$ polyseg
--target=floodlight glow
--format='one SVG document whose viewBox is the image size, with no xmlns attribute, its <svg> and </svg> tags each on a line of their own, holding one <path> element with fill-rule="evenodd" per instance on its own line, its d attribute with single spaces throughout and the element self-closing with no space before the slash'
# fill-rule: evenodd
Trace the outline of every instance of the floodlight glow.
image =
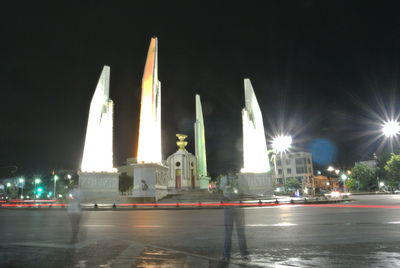
<svg viewBox="0 0 400 268">
<path fill-rule="evenodd" d="M 67 176 L 68 179 L 71 179 L 72 177 L 69 173 Z"/>
<path fill-rule="evenodd" d="M 90 105 L 89 115 L 85 142 L 81 168 L 82 172 L 114 172 L 113 163 L 113 101 L 109 97 L 109 89 L 110 67 L 104 66 Z"/>
<path fill-rule="evenodd" d="M 55 181 L 59 179 L 60 178 L 56 175 L 55 174 L 54 179 Z"/>
<path fill-rule="evenodd" d="M 341 177 L 342 180 L 346 180 L 347 179 L 347 175 L 346 174 L 342 174 Z"/>
<path fill-rule="evenodd" d="M 36 177 L 35 182 L 37 184 L 41 182 L 41 179 L 37 178 Z"/>
<path fill-rule="evenodd" d="M 331 172 L 335 170 L 332 166 L 330 166 L 327 168 L 328 169 L 326 170 Z"/>
<path fill-rule="evenodd" d="M 272 142 L 272 146 L 275 152 L 279 153 L 283 153 L 289 150 L 292 143 L 292 138 L 293 137 L 289 136 L 278 135 L 278 136 L 274 138 Z"/>
<path fill-rule="evenodd" d="M 8 182 L 6 185 L 7 187 L 11 187 L 11 183 Z"/>
<path fill-rule="evenodd" d="M 385 122 L 382 127 L 382 131 L 385 136 L 387 137 L 391 137 L 395 136 L 400 133 L 400 126 L 399 122 L 392 120 Z"/>
<path fill-rule="evenodd" d="M 380 182 L 379 185 L 381 187 L 385 186 L 385 183 L 384 182 Z"/>
<path fill-rule="evenodd" d="M 19 178 L 18 182 L 19 180 L 19 183 L 24 183 L 24 178 Z"/>
<path fill-rule="evenodd" d="M 263 122 L 262 113 L 250 81 L 249 79 L 244 79 L 245 93 L 245 107 L 242 111 L 243 137 L 243 167 L 241 170 L 242 173 L 262 173 L 270 171 L 270 167 L 265 136 Z"/>
<path fill-rule="evenodd" d="M 158 47 L 157 38 L 152 38 L 150 43 L 142 81 L 142 88 L 139 133 L 137 159 L 138 163 L 161 163 L 162 159 L 161 152 L 161 84 L 158 80 Z"/>
</svg>

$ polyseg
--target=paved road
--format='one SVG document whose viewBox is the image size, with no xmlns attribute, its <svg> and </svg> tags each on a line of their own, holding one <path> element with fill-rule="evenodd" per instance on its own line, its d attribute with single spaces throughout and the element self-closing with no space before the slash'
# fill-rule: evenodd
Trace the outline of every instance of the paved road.
<svg viewBox="0 0 400 268">
<path fill-rule="evenodd" d="M 0 209 L 0 267 L 75 267 L 400 267 L 400 208 L 336 207 L 299 207 L 290 206 L 250 208 L 244 209 L 247 243 L 251 261 L 241 261 L 235 232 L 233 236 L 232 261 L 228 264 L 217 262 L 223 251 L 224 231 L 224 209 L 176 210 L 114 211 L 84 211 L 78 243 L 70 244 L 71 228 L 67 214 L 64 210 L 41 209 L 18 210 Z M 350 204 L 371 205 L 400 205 L 400 195 L 377 195 L 375 196 L 355 196 L 355 201 Z"/>
</svg>

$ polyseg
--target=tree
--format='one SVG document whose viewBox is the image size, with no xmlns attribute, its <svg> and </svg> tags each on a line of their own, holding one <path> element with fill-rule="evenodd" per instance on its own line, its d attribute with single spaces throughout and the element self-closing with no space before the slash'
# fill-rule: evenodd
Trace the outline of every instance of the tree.
<svg viewBox="0 0 400 268">
<path fill-rule="evenodd" d="M 400 155 L 392 154 L 390 158 L 387 162 L 384 168 L 387 173 L 387 177 L 386 184 L 391 187 L 395 188 L 399 188 L 400 180 Z"/>
<path fill-rule="evenodd" d="M 391 154 L 387 153 L 383 153 L 379 155 L 376 160 L 377 160 L 377 175 L 380 181 L 386 181 L 387 179 L 387 172 L 385 169 L 385 167 L 387 163 L 391 157 Z"/>
<path fill-rule="evenodd" d="M 357 181 L 356 180 L 352 178 L 349 178 L 347 179 L 345 184 L 346 184 L 347 189 L 352 190 L 356 190 L 358 186 L 357 183 Z"/>
<path fill-rule="evenodd" d="M 129 176 L 125 173 L 122 173 L 119 177 L 119 191 L 123 193 L 128 193 L 132 190 L 133 186 L 133 178 Z"/>
<path fill-rule="evenodd" d="M 286 184 L 286 188 L 291 189 L 300 189 L 301 187 L 301 183 L 295 178 L 289 178 L 288 180 L 287 178 Z"/>
<path fill-rule="evenodd" d="M 376 176 L 376 169 L 371 167 L 364 164 L 356 164 L 354 168 L 352 170 L 352 178 L 359 182 L 359 184 L 360 190 L 371 191 L 371 190 L 375 190 L 378 188 Z"/>
</svg>

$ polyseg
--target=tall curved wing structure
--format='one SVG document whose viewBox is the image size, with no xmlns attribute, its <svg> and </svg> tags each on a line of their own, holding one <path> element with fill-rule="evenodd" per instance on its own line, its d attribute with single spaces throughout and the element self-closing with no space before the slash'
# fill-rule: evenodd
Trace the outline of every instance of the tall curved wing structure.
<svg viewBox="0 0 400 268">
<path fill-rule="evenodd" d="M 245 95 L 245 107 L 242 111 L 243 135 L 243 167 L 241 172 L 246 173 L 262 173 L 270 171 L 270 167 L 268 157 L 267 148 L 264 130 L 262 114 L 256 97 L 253 88 L 249 79 L 244 79 Z"/>
<path fill-rule="evenodd" d="M 109 97 L 110 66 L 104 66 L 90 105 L 89 115 L 81 168 L 82 172 L 114 172 L 113 163 L 113 101 Z"/>
<path fill-rule="evenodd" d="M 200 97 L 199 95 L 196 95 L 196 111 L 195 134 L 195 153 L 197 158 L 197 162 L 198 176 L 201 177 L 207 177 L 207 172 L 206 151 L 205 132 L 202 108 Z"/>
<path fill-rule="evenodd" d="M 152 38 L 150 43 L 142 81 L 142 90 L 140 115 L 139 136 L 137 158 L 138 163 L 161 163 L 162 159 L 161 144 L 161 84 L 158 80 L 158 43 L 157 38 Z"/>
</svg>

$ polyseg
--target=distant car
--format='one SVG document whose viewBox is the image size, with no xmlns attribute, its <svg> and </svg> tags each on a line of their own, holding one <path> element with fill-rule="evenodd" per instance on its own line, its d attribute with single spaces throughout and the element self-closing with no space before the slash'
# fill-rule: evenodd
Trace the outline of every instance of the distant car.
<svg viewBox="0 0 400 268">
<path fill-rule="evenodd" d="M 377 194 L 390 194 L 391 192 L 387 190 L 381 189 L 380 190 L 375 192 Z"/>
<path fill-rule="evenodd" d="M 400 190 L 396 190 L 395 189 L 394 194 L 400 194 Z"/>
<path fill-rule="evenodd" d="M 324 194 L 325 197 L 329 197 L 335 199 L 339 199 L 350 196 L 352 194 L 348 193 L 343 193 L 335 190 L 328 193 Z"/>
</svg>

